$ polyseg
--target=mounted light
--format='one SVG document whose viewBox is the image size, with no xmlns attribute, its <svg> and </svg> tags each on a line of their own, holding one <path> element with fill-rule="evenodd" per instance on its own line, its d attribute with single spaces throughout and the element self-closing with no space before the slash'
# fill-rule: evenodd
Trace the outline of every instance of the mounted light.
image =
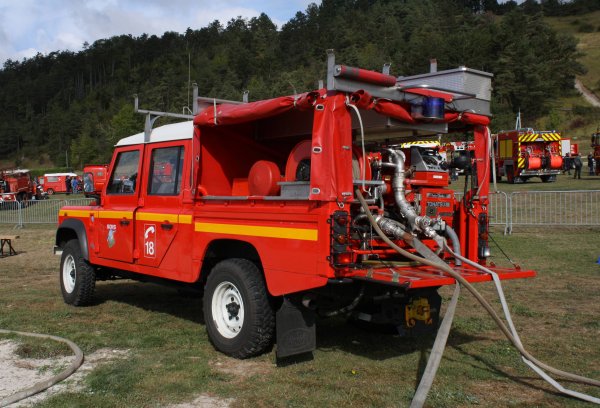
<svg viewBox="0 0 600 408">
<path fill-rule="evenodd" d="M 420 102 L 411 105 L 411 116 L 416 119 L 444 119 L 445 107 L 445 102 L 443 98 L 430 97 L 424 96 Z"/>
<path fill-rule="evenodd" d="M 349 214 L 344 211 L 334 211 L 329 222 L 331 226 L 331 244 L 330 253 L 331 251 L 330 261 L 333 265 L 338 266 L 351 264 L 353 261 L 353 255 L 351 251 L 349 251 L 348 246 L 350 239 L 348 227 L 349 225 Z"/>
</svg>

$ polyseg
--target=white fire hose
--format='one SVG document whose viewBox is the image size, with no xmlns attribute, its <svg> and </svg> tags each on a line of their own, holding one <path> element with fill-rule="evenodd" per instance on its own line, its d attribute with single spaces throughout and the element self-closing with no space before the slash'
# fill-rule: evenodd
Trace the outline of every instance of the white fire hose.
<svg viewBox="0 0 600 408">
<path fill-rule="evenodd" d="M 371 225 L 381 239 L 400 254 L 414 261 L 437 268 L 451 276 L 459 284 L 468 289 L 488 313 L 506 337 L 520 353 L 527 364 L 535 371 L 558 390 L 563 393 L 593 403 L 600 404 L 600 399 L 589 395 L 566 389 L 559 384 L 542 371 L 543 370 L 579 383 L 600 387 L 600 381 L 560 370 L 539 361 L 524 348 L 514 328 L 505 300 L 503 300 L 503 307 L 511 328 L 507 327 L 487 301 L 465 278 L 440 259 L 436 262 L 413 254 L 399 247 L 383 233 L 377 224 L 361 192 L 357 189 L 355 193 Z M 438 365 L 434 363 L 435 369 L 429 370 L 426 382 L 430 387 Z M 423 406 L 426 397 L 420 397 L 419 401 L 414 401 L 410 408 L 418 408 Z M 470 265 L 479 265 L 463 257 L 459 257 L 462 261 Z M 424 391 L 417 391 L 419 395 L 428 393 L 428 389 Z M 494 274 L 490 269 L 480 267 L 487 269 L 486 273 L 491 273 L 494 280 Z M 435 357 L 441 359 L 441 354 L 436 351 Z M 500 287 L 499 294 L 503 292 Z M 499 281 L 496 274 L 495 280 Z M 505 298 L 502 293 L 501 299 Z"/>
</svg>

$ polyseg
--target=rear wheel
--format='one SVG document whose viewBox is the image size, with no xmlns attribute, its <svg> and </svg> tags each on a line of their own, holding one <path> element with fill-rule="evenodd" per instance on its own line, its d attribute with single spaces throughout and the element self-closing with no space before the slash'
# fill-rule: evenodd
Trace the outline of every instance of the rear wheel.
<svg viewBox="0 0 600 408">
<path fill-rule="evenodd" d="M 230 259 L 219 262 L 212 270 L 209 276 L 205 287 L 203 304 L 205 321 L 209 338 L 216 349 L 232 357 L 243 359 L 261 354 L 270 346 L 273 339 L 275 327 L 275 314 L 269 300 L 261 272 L 255 264 L 245 259 Z"/>
<path fill-rule="evenodd" d="M 542 175 L 544 176 L 540 176 L 540 178 L 543 183 L 546 183 L 552 181 L 554 180 L 551 180 L 551 176 L 547 175 Z"/>
<path fill-rule="evenodd" d="M 48 196 L 49 195 L 52 195 L 56 192 L 51 188 L 50 187 L 47 191 Z"/>
<path fill-rule="evenodd" d="M 93 267 L 83 258 L 79 244 L 77 240 L 71 240 L 64 246 L 61 259 L 60 272 L 60 282 L 61 290 L 65 303 L 77 306 L 82 306 L 90 304 L 92 302 L 95 289 L 95 272 Z"/>
</svg>

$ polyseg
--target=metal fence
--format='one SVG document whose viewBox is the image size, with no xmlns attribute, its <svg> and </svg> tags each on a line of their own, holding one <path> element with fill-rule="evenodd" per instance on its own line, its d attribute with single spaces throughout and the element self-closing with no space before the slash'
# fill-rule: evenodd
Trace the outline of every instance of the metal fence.
<svg viewBox="0 0 600 408">
<path fill-rule="evenodd" d="M 18 228 L 22 227 L 26 224 L 49 224 L 58 222 L 58 212 L 61 207 L 69 205 L 82 206 L 88 205 L 95 201 L 94 199 L 82 198 L 69 198 L 71 199 L 59 200 L 52 199 L 44 200 L 35 200 L 19 202 L 4 202 L 0 203 L 0 224 L 11 224 Z"/>
<path fill-rule="evenodd" d="M 515 192 L 511 193 L 509 202 L 510 212 L 510 221 L 508 232 L 511 233 L 514 225 L 533 226 L 540 225 L 563 226 L 600 226 L 600 190 L 581 190 L 579 191 L 571 191 Z"/>
<path fill-rule="evenodd" d="M 600 190 L 579 191 L 525 191 L 508 194 L 504 192 L 494 192 L 489 194 L 489 214 L 490 224 L 502 226 L 506 235 L 512 233 L 514 226 L 600 226 Z M 85 206 L 93 203 L 94 199 L 82 198 L 71 198 L 62 200 L 53 199 L 23 202 L 0 203 L 0 224 L 11 224 L 17 227 L 22 227 L 26 224 L 35 224 L 58 223 L 58 209 L 68 205 L 78 205 Z M 454 194 L 459 200 L 462 194 L 458 192 Z"/>
</svg>

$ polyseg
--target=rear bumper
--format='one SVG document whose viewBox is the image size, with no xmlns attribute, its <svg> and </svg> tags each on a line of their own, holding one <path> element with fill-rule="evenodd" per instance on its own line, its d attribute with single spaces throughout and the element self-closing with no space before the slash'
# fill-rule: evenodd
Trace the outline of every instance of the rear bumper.
<svg viewBox="0 0 600 408">
<path fill-rule="evenodd" d="M 445 273 L 433 267 L 424 265 L 410 265 L 408 266 L 378 267 L 355 269 L 348 269 L 343 271 L 339 271 L 339 278 L 348 278 L 371 281 L 400 286 L 411 289 L 442 286 L 454 284 L 456 280 Z M 468 282 L 473 283 L 491 281 L 492 279 L 491 275 L 467 265 L 463 265 L 459 267 L 453 267 L 454 270 L 462 275 Z M 531 270 L 525 270 L 510 268 L 502 268 L 485 266 L 489 269 L 497 273 L 501 280 L 527 278 L 531 278 L 536 276 L 536 272 Z"/>
</svg>

